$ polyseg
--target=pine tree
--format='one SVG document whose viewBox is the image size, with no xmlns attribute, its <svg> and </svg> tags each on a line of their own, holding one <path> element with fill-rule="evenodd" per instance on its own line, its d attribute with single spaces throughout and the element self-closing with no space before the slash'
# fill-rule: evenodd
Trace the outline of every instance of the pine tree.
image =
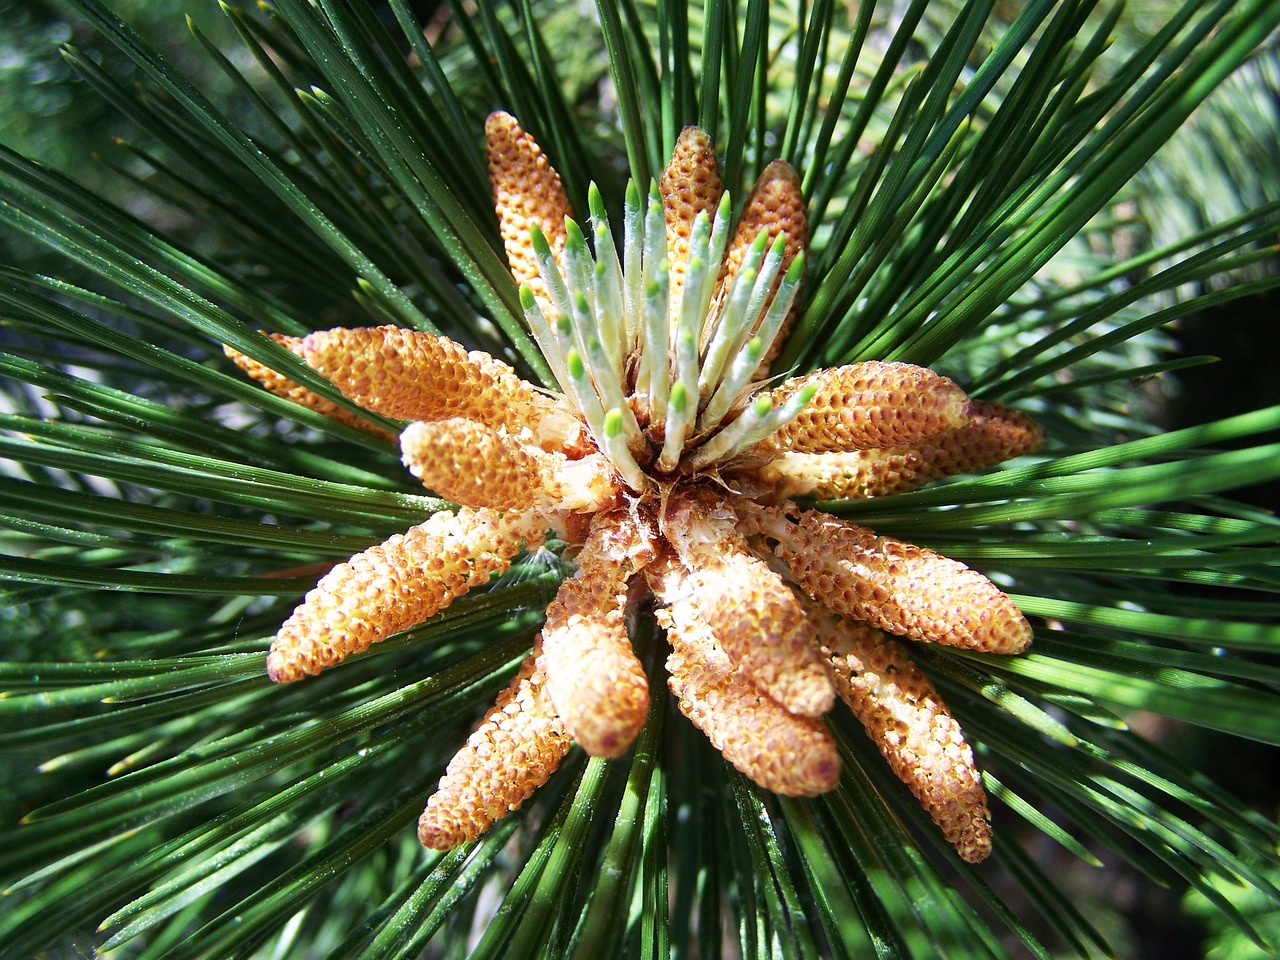
<svg viewBox="0 0 1280 960">
<path fill-rule="evenodd" d="M 1103 957 L 1113 950 L 1066 889 L 1084 866 L 1192 891 L 1262 949 L 1250 918 L 1278 905 L 1276 822 L 1235 798 L 1213 769 L 1141 734 L 1152 716 L 1214 732 L 1226 748 L 1280 742 L 1279 520 L 1228 493 L 1280 477 L 1278 405 L 1166 432 L 1154 409 L 1163 383 L 1209 358 L 1177 351 L 1177 321 L 1273 289 L 1278 225 L 1276 4 L 1266 0 L 1170 3 L 1153 25 L 1085 0 L 929 4 L 649 0 L 449 4 L 423 20 L 407 0 L 224 6 L 240 45 L 218 45 L 193 26 L 187 49 L 222 71 L 232 94 L 217 101 L 97 0 L 72 2 L 100 41 L 62 51 L 89 89 L 135 129 L 103 191 L 0 147 L 0 216 L 15 263 L 0 269 L 0 463 L 3 724 L 0 955 L 150 957 Z M 624 609 L 630 642 L 647 677 L 648 711 L 630 749 L 613 760 L 575 749 L 518 810 L 453 850 L 424 851 L 412 827 L 450 760 L 530 654 L 560 586 L 578 570 L 580 536 L 565 527 L 494 565 L 438 612 L 295 684 L 267 678 L 266 651 L 303 596 L 341 562 L 452 509 L 442 472 L 426 490 L 401 463 L 402 418 L 358 404 L 299 347 L 316 330 L 395 326 L 485 352 L 540 389 L 572 391 L 573 360 L 539 348 L 537 317 L 512 274 L 486 161 L 485 117 L 497 109 L 516 117 L 555 168 L 577 221 L 628 221 L 628 180 L 642 198 L 692 124 L 707 133 L 734 218 L 773 160 L 796 169 L 809 235 L 792 328 L 771 362 L 779 407 L 790 376 L 866 362 L 911 363 L 951 379 L 979 410 L 1019 410 L 1044 428 L 1044 447 L 910 489 L 819 502 L 799 489 L 799 505 L 970 566 L 1025 616 L 1035 636 L 1023 654 L 910 641 L 892 668 L 941 695 L 971 748 L 992 811 L 992 855 L 975 866 L 940 833 L 845 707 L 812 721 L 839 756 L 839 784 L 810 798 L 781 796 L 723 758 L 677 709 L 691 678 L 667 644 L 696 616 L 667 579 Z M 785 507 L 768 506 L 742 540 L 776 537 Z M 593 440 L 620 436 L 606 414 Z M 775 566 L 800 565 L 779 541 Z"/>
</svg>

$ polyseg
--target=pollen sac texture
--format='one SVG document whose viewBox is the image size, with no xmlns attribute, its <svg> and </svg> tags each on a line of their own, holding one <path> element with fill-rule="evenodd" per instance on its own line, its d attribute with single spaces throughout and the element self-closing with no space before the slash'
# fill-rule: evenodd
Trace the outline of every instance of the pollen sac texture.
<svg viewBox="0 0 1280 960">
<path fill-rule="evenodd" d="M 418 822 L 418 837 L 425 847 L 445 851 L 481 837 L 493 823 L 520 807 L 551 775 L 572 746 L 572 740 L 546 694 L 540 640 L 513 680 L 451 762 Z"/>
<path fill-rule="evenodd" d="M 505 570 L 520 546 L 518 519 L 484 510 L 474 511 L 463 509 L 455 513 L 444 512 L 334 567 L 315 587 L 282 626 L 273 640 L 268 658 L 268 673 L 274 681 L 295 681 L 337 663 L 398 632 L 421 623 L 476 586 L 483 584 L 495 573 Z"/>
</svg>

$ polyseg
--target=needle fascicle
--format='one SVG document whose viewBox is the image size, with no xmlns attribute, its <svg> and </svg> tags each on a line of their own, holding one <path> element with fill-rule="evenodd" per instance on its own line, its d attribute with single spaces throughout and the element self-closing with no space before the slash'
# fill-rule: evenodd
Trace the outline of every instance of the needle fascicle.
<svg viewBox="0 0 1280 960">
<path fill-rule="evenodd" d="M 640 191 L 634 180 L 628 180 L 625 196 L 623 226 L 624 233 L 622 266 L 624 311 L 623 348 L 625 353 L 630 354 L 636 347 L 639 338 L 643 315 L 644 280 L 643 273 L 644 213 Z"/>
<path fill-rule="evenodd" d="M 709 319 L 707 325 L 715 329 L 705 352 L 699 379 L 699 393 L 704 404 L 719 384 L 725 363 L 750 331 L 756 318 L 750 314 L 750 303 L 758 283 L 757 279 L 768 243 L 768 230 L 761 230 L 734 278 L 727 297 L 722 303 L 714 321 Z"/>
<path fill-rule="evenodd" d="M 692 470 L 703 469 L 715 462 L 729 459 L 739 452 L 751 446 L 792 420 L 812 400 L 817 387 L 805 387 L 776 407 L 768 396 L 760 396 L 733 422 L 716 433 L 705 443 L 686 458 L 686 466 Z"/>
<path fill-rule="evenodd" d="M 616 377 L 621 380 L 623 371 L 625 319 L 622 267 L 599 190 L 593 182 L 589 188 L 590 219 L 594 238 L 595 262 L 594 292 L 598 311 L 597 315 L 598 333 Z"/>
</svg>

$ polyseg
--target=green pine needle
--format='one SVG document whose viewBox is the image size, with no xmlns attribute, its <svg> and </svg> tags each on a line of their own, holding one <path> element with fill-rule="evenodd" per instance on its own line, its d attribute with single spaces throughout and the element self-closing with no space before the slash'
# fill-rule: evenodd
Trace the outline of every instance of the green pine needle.
<svg viewBox="0 0 1280 960">
<path fill-rule="evenodd" d="M 1151 398 L 1214 357 L 1177 352 L 1177 326 L 1192 314 L 1275 294 L 1280 195 L 1274 1 L 1166 3 L 1158 25 L 1088 0 L 1032 0 L 1011 9 L 983 0 L 880 5 L 785 0 L 451 3 L 424 25 L 406 1 L 222 6 L 227 21 L 135 29 L 96 0 L 78 0 L 63 59 L 118 138 L 89 169 L 66 172 L 0 147 L 0 596 L 0 783 L 0 957 L 99 952 L 122 957 L 780 957 L 897 958 L 1105 956 L 1112 950 L 1062 873 L 1111 870 L 1173 888 L 1223 941 L 1263 950 L 1280 906 L 1277 810 L 1234 798 L 1224 755 L 1280 745 L 1280 520 L 1230 494 L 1280 479 L 1280 407 L 1264 406 L 1166 432 Z M 995 813 L 995 854 L 977 869 L 959 861 L 845 709 L 828 717 L 845 765 L 838 790 L 810 801 L 774 797 L 730 768 L 665 695 L 662 635 L 635 637 L 652 685 L 649 722 L 622 760 L 571 758 L 542 790 L 475 843 L 441 855 L 419 847 L 412 823 L 455 750 L 524 657 L 569 562 L 554 541 L 427 622 L 298 685 L 271 684 L 264 653 L 287 613 L 329 567 L 446 507 L 407 475 L 392 443 L 258 389 L 224 357 L 224 343 L 387 432 L 402 424 L 360 409 L 287 349 L 260 335 L 390 323 L 440 333 L 513 362 L 527 379 L 556 383 L 523 320 L 537 305 L 509 276 L 485 170 L 483 117 L 497 107 L 514 113 L 559 170 L 577 215 L 622 224 L 624 184 L 657 178 L 682 127 L 696 122 L 712 134 L 738 212 L 764 164 L 782 155 L 800 170 L 813 229 L 796 323 L 775 374 L 874 358 L 930 364 L 979 397 L 1018 404 L 1047 428 L 1049 444 L 1033 457 L 893 497 L 820 506 L 975 566 L 1004 588 L 1037 627 L 1029 653 L 1005 658 L 934 645 L 911 648 L 973 743 Z M 1192 732 L 1167 745 L 1142 735 L 1154 715 Z M 590 391 L 590 364 L 571 349 L 564 376 Z M 674 382 L 667 411 L 678 414 L 689 384 Z M 624 436 L 612 406 L 601 435 Z"/>
</svg>

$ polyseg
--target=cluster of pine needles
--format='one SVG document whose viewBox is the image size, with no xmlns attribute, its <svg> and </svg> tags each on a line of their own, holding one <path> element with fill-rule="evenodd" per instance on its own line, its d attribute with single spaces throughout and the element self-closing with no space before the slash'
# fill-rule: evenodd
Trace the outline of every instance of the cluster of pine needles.
<svg viewBox="0 0 1280 960">
<path fill-rule="evenodd" d="M 1216 758 L 1244 741 L 1280 744 L 1280 519 L 1229 492 L 1280 477 L 1280 405 L 1164 430 L 1158 402 L 1183 370 L 1214 359 L 1177 352 L 1179 322 L 1275 289 L 1280 215 L 1277 6 L 1272 0 L 1164 3 L 1155 22 L 1087 0 L 841 3 L 830 0 L 599 0 L 595 6 L 534 0 L 415 5 L 406 0 L 291 0 L 223 6 L 230 30 L 145 37 L 97 0 L 67 0 L 75 39 L 61 54 L 125 135 L 89 178 L 0 147 L 0 495 L 0 957 L 327 957 L 1102 957 L 1117 951 L 1069 888 L 1116 873 L 1197 896 L 1253 950 L 1269 949 L 1254 920 L 1280 909 L 1277 811 L 1236 800 Z M 484 117 L 497 108 L 517 116 L 555 163 L 574 209 L 585 211 L 591 182 L 618 223 L 626 184 L 656 178 L 686 124 L 707 130 L 734 200 L 779 156 L 800 172 L 812 232 L 795 328 L 772 369 L 782 374 L 875 359 L 922 364 L 953 378 L 972 398 L 1018 406 L 1046 429 L 1036 454 L 901 495 L 820 504 L 826 512 L 974 566 L 1006 592 L 1035 628 L 1029 652 L 1007 657 L 928 644 L 912 651 L 972 743 L 992 809 L 994 852 L 981 866 L 964 863 L 916 806 L 850 715 L 829 717 L 843 768 L 838 788 L 811 800 L 775 797 L 735 771 L 676 712 L 663 680 L 664 640 L 640 619 L 632 640 L 650 676 L 649 717 L 630 751 L 614 761 L 572 754 L 538 795 L 479 839 L 448 852 L 423 851 L 412 826 L 455 748 L 525 657 L 570 563 L 554 540 L 428 621 L 300 684 L 273 685 L 264 671 L 267 645 L 293 606 L 329 567 L 448 506 L 419 486 L 383 437 L 261 391 L 225 358 L 223 344 L 385 431 L 402 425 L 361 409 L 262 330 L 297 338 L 323 328 L 392 325 L 439 333 L 509 361 L 526 380 L 554 386 L 507 268 L 485 167 Z M 1208 731 L 1215 745 L 1201 758 L 1138 730 Z"/>
</svg>

